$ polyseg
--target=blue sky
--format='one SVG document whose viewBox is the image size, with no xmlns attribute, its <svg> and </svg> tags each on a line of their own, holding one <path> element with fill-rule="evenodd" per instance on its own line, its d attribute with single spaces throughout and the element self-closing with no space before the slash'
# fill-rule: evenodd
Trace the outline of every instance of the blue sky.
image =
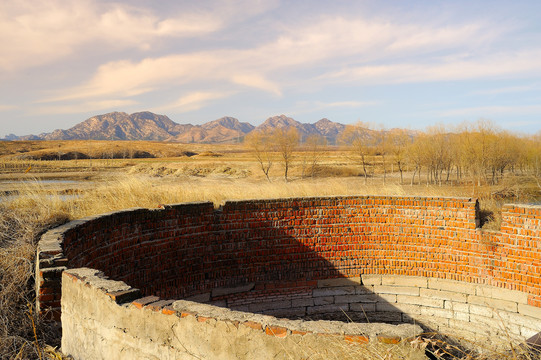
<svg viewBox="0 0 541 360">
<path fill-rule="evenodd" d="M 541 1 L 398 1 L 310 1 L 306 0 L 172 1 L 133 0 L 116 2 L 92 0 L 0 0 L 0 137 L 10 133 L 21 135 L 69 128 L 93 115 L 114 111 L 136 112 L 146 110 L 169 116 L 174 122 L 198 124 L 229 115 L 258 126 L 269 116 L 284 114 L 303 122 L 313 123 L 324 117 L 346 124 L 362 121 L 385 126 L 421 129 L 437 124 L 454 125 L 486 118 L 503 129 L 524 133 L 541 131 Z"/>
</svg>

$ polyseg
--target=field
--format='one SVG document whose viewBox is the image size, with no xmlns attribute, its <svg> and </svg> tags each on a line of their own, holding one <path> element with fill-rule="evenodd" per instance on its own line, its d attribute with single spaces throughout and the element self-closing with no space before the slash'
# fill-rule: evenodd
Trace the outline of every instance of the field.
<svg viewBox="0 0 541 360">
<path fill-rule="evenodd" d="M 33 266 L 35 245 L 40 235 L 49 228 L 72 219 L 129 207 L 155 207 L 161 204 L 195 201 L 211 201 L 218 205 L 229 199 L 266 198 L 309 196 L 377 194 L 382 195 L 458 196 L 479 197 L 485 229 L 499 229 L 498 214 L 502 202 L 541 202 L 541 188 L 537 174 L 528 169 L 510 168 L 498 175 L 497 182 L 451 173 L 434 182 L 430 171 L 420 173 L 411 165 L 401 165 L 402 175 L 395 155 L 384 158 L 376 153 L 368 154 L 365 161 L 369 168 L 366 176 L 354 150 L 349 147 L 299 148 L 293 150 L 287 182 L 284 176 L 284 163 L 281 154 L 275 151 L 267 155 L 271 164 L 268 180 L 252 149 L 239 145 L 217 145 L 138 142 L 62 141 L 53 142 L 0 142 L 0 358 L 15 359 L 55 357 L 60 355 L 45 344 L 58 345 L 58 334 L 33 314 Z"/>
</svg>

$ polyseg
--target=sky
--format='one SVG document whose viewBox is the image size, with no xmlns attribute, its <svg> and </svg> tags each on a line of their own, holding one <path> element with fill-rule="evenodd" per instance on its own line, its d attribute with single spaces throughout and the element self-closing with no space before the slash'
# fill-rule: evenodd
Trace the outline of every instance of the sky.
<svg viewBox="0 0 541 360">
<path fill-rule="evenodd" d="M 166 115 L 177 123 L 201 124 L 228 115 L 257 126 L 270 116 L 284 114 L 304 123 L 313 123 L 324 118 L 347 125 L 361 121 L 389 128 L 425 129 L 436 124 L 451 127 L 481 119 L 490 120 L 498 128 L 524 134 L 541 132 L 541 1 L 457 0 L 365 0 L 226 0 L 220 1 L 150 0 L 110 1 L 88 0 L 0 0 L 0 138 L 7 134 L 26 135 L 67 129 L 92 116 L 114 111 L 128 112 L 149 111 Z"/>
</svg>

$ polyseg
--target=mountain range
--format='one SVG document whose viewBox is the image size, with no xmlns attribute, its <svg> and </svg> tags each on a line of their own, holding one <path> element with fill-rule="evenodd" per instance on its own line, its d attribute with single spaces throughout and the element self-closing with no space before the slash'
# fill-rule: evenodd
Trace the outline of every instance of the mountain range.
<svg viewBox="0 0 541 360">
<path fill-rule="evenodd" d="M 122 112 L 114 112 L 105 114 L 94 116 L 66 130 L 58 129 L 50 133 L 21 136 L 9 135 L 3 140 L 133 140 L 172 141 L 186 143 L 231 143 L 240 142 L 243 137 L 255 130 L 271 130 L 277 128 L 296 128 L 302 140 L 311 135 L 319 135 L 325 137 L 329 144 L 336 144 L 338 136 L 344 131 L 345 125 L 331 121 L 325 118 L 311 124 L 301 123 L 284 115 L 270 117 L 260 125 L 256 127 L 246 122 L 241 122 L 237 119 L 232 117 L 224 117 L 201 125 L 179 124 L 164 115 L 160 115 L 149 112 L 140 112 L 129 114 Z"/>
</svg>

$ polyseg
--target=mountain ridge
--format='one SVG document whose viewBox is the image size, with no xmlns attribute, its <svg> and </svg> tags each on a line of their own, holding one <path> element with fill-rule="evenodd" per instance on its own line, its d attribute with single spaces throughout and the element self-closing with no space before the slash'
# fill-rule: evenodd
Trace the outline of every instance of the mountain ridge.
<svg viewBox="0 0 541 360">
<path fill-rule="evenodd" d="M 166 141 L 188 143 L 235 143 L 239 141 L 252 131 L 269 130 L 282 127 L 293 127 L 297 129 L 302 141 L 311 135 L 319 135 L 325 137 L 329 144 L 335 144 L 339 135 L 344 129 L 345 125 L 324 118 L 312 124 L 302 123 L 284 115 L 280 115 L 269 117 L 258 127 L 246 122 L 241 122 L 234 117 L 226 116 L 200 125 L 180 124 L 175 122 L 165 115 L 161 115 L 146 111 L 129 114 L 125 112 L 113 112 L 93 116 L 68 129 L 57 129 L 49 133 L 34 135 L 17 136 L 10 133 L 4 140 L 133 140 Z"/>
</svg>

